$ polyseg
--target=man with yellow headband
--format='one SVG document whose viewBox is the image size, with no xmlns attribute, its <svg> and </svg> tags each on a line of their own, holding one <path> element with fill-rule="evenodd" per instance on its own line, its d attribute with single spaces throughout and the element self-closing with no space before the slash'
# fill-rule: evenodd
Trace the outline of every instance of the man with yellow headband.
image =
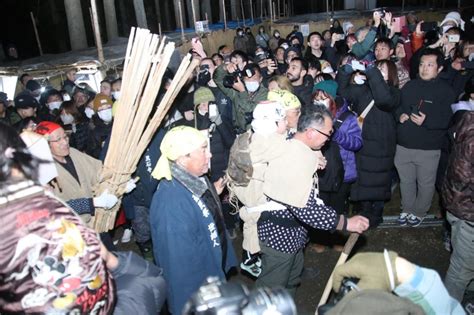
<svg viewBox="0 0 474 315">
<path fill-rule="evenodd" d="M 180 315 L 186 302 L 191 296 L 203 284 L 207 277 L 214 276 L 224 279 L 228 270 L 237 264 L 231 241 L 227 237 L 218 193 L 215 188 L 204 175 L 208 172 L 209 162 L 211 156 L 208 146 L 207 138 L 196 129 L 185 126 L 179 126 L 172 129 L 166 134 L 160 146 L 162 154 L 152 175 L 161 181 L 153 197 L 150 209 L 150 218 L 152 233 L 153 249 L 156 262 L 164 271 L 164 277 L 169 285 L 168 296 L 168 303 L 171 313 Z"/>
</svg>

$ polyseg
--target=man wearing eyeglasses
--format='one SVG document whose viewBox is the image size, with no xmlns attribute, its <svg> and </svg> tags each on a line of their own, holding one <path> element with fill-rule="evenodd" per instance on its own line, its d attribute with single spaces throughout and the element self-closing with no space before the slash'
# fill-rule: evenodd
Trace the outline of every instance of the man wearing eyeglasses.
<svg viewBox="0 0 474 315">
<path fill-rule="evenodd" d="M 336 211 L 330 207 L 326 206 L 318 196 L 317 179 L 315 174 L 318 164 L 316 151 L 320 150 L 332 135 L 333 127 L 331 115 L 324 105 L 316 105 L 305 111 L 299 119 L 296 133 L 292 139 L 288 140 L 286 152 L 277 160 L 269 164 L 266 171 L 265 181 L 282 183 L 278 185 L 273 185 L 271 190 L 264 189 L 264 193 L 270 200 L 278 202 L 287 208 L 283 210 L 263 211 L 258 224 L 258 232 L 262 257 L 262 271 L 256 282 L 256 286 L 267 287 L 284 286 L 293 296 L 300 282 L 304 264 L 303 257 L 303 249 L 307 242 L 307 226 L 317 229 L 328 230 L 340 230 L 361 233 L 367 229 L 369 225 L 368 219 L 361 216 L 356 216 L 349 218 L 343 215 L 337 215 Z M 308 183 L 300 183 L 306 180 Z M 304 191 L 304 187 L 309 188 Z"/>
<path fill-rule="evenodd" d="M 111 208 L 117 203 L 118 199 L 115 195 L 110 194 L 106 192 L 97 197 L 93 198 L 93 187 L 97 184 L 102 168 L 102 162 L 91 157 L 69 146 L 69 137 L 61 126 L 53 122 L 43 121 L 37 125 L 35 132 L 44 136 L 47 140 L 57 168 L 58 176 L 51 182 L 55 195 L 68 203 L 75 212 L 79 214 L 84 221 L 88 223 L 94 213 L 94 207 Z"/>
</svg>

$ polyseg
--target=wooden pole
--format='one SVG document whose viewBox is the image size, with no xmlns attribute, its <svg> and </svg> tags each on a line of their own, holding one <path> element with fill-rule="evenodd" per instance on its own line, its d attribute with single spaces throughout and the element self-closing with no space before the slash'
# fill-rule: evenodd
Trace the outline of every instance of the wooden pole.
<svg viewBox="0 0 474 315">
<path fill-rule="evenodd" d="M 195 6 L 194 0 L 191 0 L 192 13 L 193 17 L 194 26 L 193 26 L 195 29 L 196 21 Z"/>
<path fill-rule="evenodd" d="M 227 20 L 226 15 L 225 0 L 222 0 L 223 15 L 224 19 L 224 31 L 228 30 L 227 29 Z"/>
<path fill-rule="evenodd" d="M 97 46 L 97 43 L 95 35 L 95 24 L 93 22 L 93 14 L 92 9 L 93 8 L 89 7 L 89 11 L 91 23 L 93 29 L 94 39 L 93 37 L 94 41 L 94 45 Z"/>
<path fill-rule="evenodd" d="M 245 18 L 245 14 L 244 9 L 243 0 L 240 1 L 242 13 L 243 26 L 244 28 L 246 27 Z"/>
<path fill-rule="evenodd" d="M 273 16 L 274 20 L 277 20 L 276 13 L 275 2 L 272 3 L 273 12 Z"/>
<path fill-rule="evenodd" d="M 30 12 L 31 19 L 32 21 L 35 34 L 38 47 L 40 55 L 41 57 L 43 54 L 41 43 L 39 37 L 39 36 L 36 25 L 35 19 L 33 13 L 34 12 Z"/>
<path fill-rule="evenodd" d="M 326 304 L 328 298 L 331 292 L 333 283 L 333 279 L 334 269 L 339 266 L 345 263 L 353 248 L 358 239 L 359 235 L 358 233 L 351 233 L 351 234 L 345 244 L 343 251 L 340 256 L 332 272 L 324 290 L 321 298 L 315 312 L 315 315 L 318 315 L 318 310 L 319 306 Z"/>
<path fill-rule="evenodd" d="M 329 11 L 329 0 L 326 0 L 326 5 L 327 15 L 329 19 L 329 14 L 330 16 Z"/>
<path fill-rule="evenodd" d="M 100 33 L 100 29 L 97 12 L 96 0 L 91 0 L 92 15 L 93 19 L 94 31 L 94 35 L 96 39 L 96 41 L 98 52 L 98 56 L 99 62 L 103 63 L 105 60 L 103 50 L 102 42 Z"/>
<path fill-rule="evenodd" d="M 181 0 L 179 0 L 178 4 L 180 20 L 181 28 L 181 37 L 182 41 L 185 41 L 184 28 L 183 24 L 183 20 L 182 9 Z"/>
<path fill-rule="evenodd" d="M 250 9 L 252 24 L 254 21 L 253 6 L 252 0 L 249 0 L 250 5 Z"/>
<path fill-rule="evenodd" d="M 273 14 L 272 5 L 272 1 L 270 0 L 268 1 L 269 5 L 270 19 L 271 23 L 273 20 Z"/>
</svg>

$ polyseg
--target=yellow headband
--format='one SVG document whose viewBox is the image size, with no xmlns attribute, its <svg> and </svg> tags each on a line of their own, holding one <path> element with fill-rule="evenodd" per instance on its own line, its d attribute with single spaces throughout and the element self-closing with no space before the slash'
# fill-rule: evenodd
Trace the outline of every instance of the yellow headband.
<svg viewBox="0 0 474 315">
<path fill-rule="evenodd" d="M 202 146 L 207 140 L 203 133 L 194 128 L 186 126 L 180 126 L 174 128 L 167 132 L 162 141 L 160 148 L 162 154 L 155 168 L 152 173 L 152 176 L 157 179 L 166 178 L 167 180 L 171 180 L 171 171 L 169 161 L 174 161 L 180 157 L 190 153 Z"/>
</svg>

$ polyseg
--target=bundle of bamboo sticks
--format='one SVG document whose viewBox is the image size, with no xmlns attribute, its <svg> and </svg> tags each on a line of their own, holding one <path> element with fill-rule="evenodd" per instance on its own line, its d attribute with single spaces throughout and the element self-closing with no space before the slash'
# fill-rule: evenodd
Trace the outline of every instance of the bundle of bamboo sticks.
<svg viewBox="0 0 474 315">
<path fill-rule="evenodd" d="M 174 42 L 165 43 L 165 38 L 160 39 L 158 35 L 152 34 L 146 29 L 132 28 L 127 46 L 121 92 L 121 96 L 115 116 L 110 142 L 99 183 L 95 188 L 95 196 L 106 190 L 120 197 L 124 194 L 126 185 L 135 171 L 140 158 L 147 147 L 177 95 L 200 61 L 192 59 L 190 53 L 183 59 L 169 87 L 153 115 L 150 118 L 163 77 L 175 47 Z M 115 219 L 120 206 L 120 201 L 115 207 L 109 210 L 97 208 L 92 227 L 99 232 L 106 232 L 114 227 Z"/>
</svg>

